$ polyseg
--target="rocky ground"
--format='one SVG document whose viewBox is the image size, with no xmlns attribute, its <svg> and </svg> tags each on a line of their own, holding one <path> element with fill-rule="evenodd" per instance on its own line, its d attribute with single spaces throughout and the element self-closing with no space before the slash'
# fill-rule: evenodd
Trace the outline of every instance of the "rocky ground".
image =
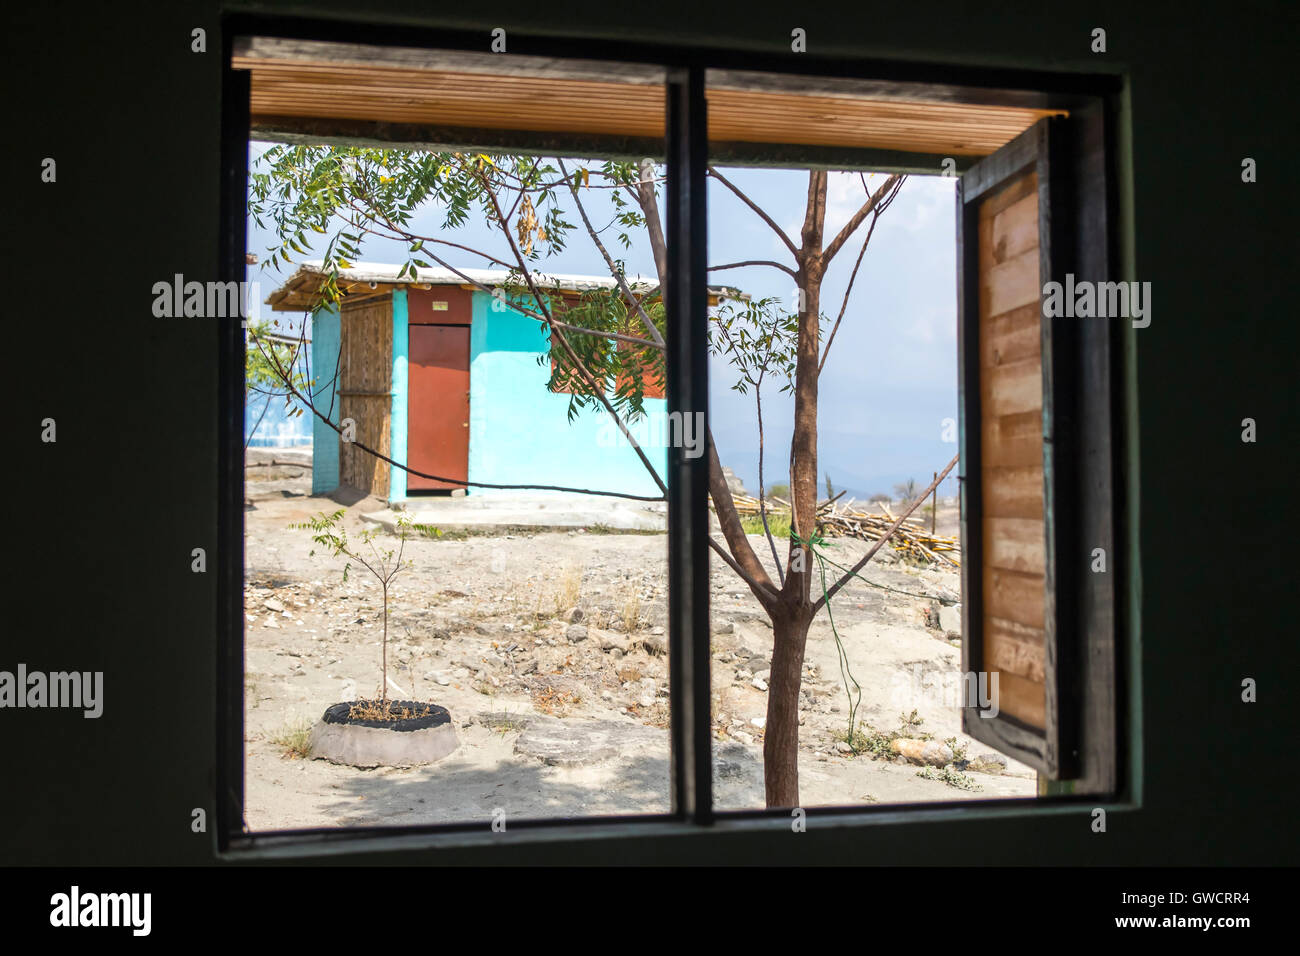
<svg viewBox="0 0 1300 956">
<path fill-rule="evenodd" d="M 452 713 L 460 740 L 458 751 L 436 764 L 419 768 L 359 770 L 301 756 L 307 730 L 328 705 L 378 691 L 383 618 L 380 587 L 355 564 L 345 583 L 342 560 L 315 550 L 308 533 L 289 525 L 343 504 L 309 496 L 310 469 L 288 465 L 250 467 L 246 519 L 246 817 L 250 829 L 489 820 L 497 810 L 514 817 L 662 812 L 669 809 L 668 714 L 665 614 L 666 536 L 565 531 L 414 538 L 405 549 L 413 566 L 395 580 L 389 607 L 389 694 L 440 703 Z M 959 575 L 877 558 L 864 573 L 872 583 L 846 586 L 833 602 L 834 621 L 852 678 L 862 687 L 856 735 L 848 740 L 849 712 L 837 641 L 824 614 L 810 632 L 801 703 L 801 795 L 805 805 L 937 801 L 1035 794 L 1034 773 L 961 734 L 956 692 L 959 652 Z M 759 808 L 763 801 L 761 750 L 772 633 L 764 614 L 734 573 L 715 560 L 712 603 L 715 799 L 719 808 Z M 863 543 L 841 539 L 830 548 L 836 562 L 849 566 L 864 552 Z M 364 528 L 360 516 L 384 506 L 373 498 L 347 506 L 350 534 Z M 955 524 L 955 515 L 940 509 L 940 530 Z"/>
</svg>

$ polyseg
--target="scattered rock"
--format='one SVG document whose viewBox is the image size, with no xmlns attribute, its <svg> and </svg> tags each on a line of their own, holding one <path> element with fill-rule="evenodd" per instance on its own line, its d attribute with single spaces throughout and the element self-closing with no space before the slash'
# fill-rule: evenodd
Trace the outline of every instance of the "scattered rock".
<svg viewBox="0 0 1300 956">
<path fill-rule="evenodd" d="M 273 612 L 280 613 L 284 612 L 286 610 L 284 604 L 275 598 L 269 598 L 264 601 L 264 607 Z"/>
<path fill-rule="evenodd" d="M 1007 771 L 1007 761 L 1004 755 L 993 753 L 985 753 L 977 756 L 968 761 L 967 769 L 978 772 L 990 774 L 1001 774 Z"/>
<path fill-rule="evenodd" d="M 853 752 L 853 749 L 850 744 L 845 741 L 837 741 L 835 745 L 836 752 L 847 754 Z"/>
<path fill-rule="evenodd" d="M 583 619 L 584 613 L 580 607 L 573 607 L 564 612 L 562 619 L 568 623 L 578 623 Z"/>
<path fill-rule="evenodd" d="M 587 639 L 588 635 L 588 631 L 586 625 L 576 624 L 571 624 L 566 631 L 566 638 L 572 643 L 578 643 Z"/>
<path fill-rule="evenodd" d="M 891 741 L 891 750 L 915 764 L 942 767 L 954 761 L 954 754 L 946 744 L 934 741 L 928 741 L 909 738 L 899 738 Z"/>
<path fill-rule="evenodd" d="M 640 643 L 648 653 L 654 656 L 661 656 L 667 653 L 667 646 L 666 642 L 662 636 L 650 634 L 642 637 Z"/>
<path fill-rule="evenodd" d="M 529 722 L 529 717 L 522 715 L 503 712 L 490 712 L 477 715 L 477 720 L 487 728 L 502 731 L 523 731 Z"/>
<path fill-rule="evenodd" d="M 629 642 L 626 637 L 612 632 L 604 631 L 598 631 L 594 636 L 599 646 L 602 651 L 617 651 L 621 653 L 626 653 L 629 648 Z"/>
<path fill-rule="evenodd" d="M 759 677 L 755 676 L 751 681 L 751 685 L 760 691 L 765 692 L 768 690 L 768 686 L 766 682 Z"/>
<path fill-rule="evenodd" d="M 960 595 L 949 589 L 941 585 L 934 584 L 923 587 L 922 592 L 928 597 L 936 599 L 944 606 L 948 606 L 957 605 L 960 601 Z"/>
<path fill-rule="evenodd" d="M 949 606 L 941 606 L 938 613 L 939 627 L 946 632 L 960 637 L 962 629 L 962 611 L 961 604 Z"/>
<path fill-rule="evenodd" d="M 616 670 L 616 675 L 620 681 L 629 683 L 639 681 L 642 675 L 639 667 L 630 663 Z"/>
</svg>

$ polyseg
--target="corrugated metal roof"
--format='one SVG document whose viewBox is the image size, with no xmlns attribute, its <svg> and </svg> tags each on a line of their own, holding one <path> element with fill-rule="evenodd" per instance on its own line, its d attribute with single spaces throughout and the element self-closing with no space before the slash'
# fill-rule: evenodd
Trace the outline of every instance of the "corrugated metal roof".
<svg viewBox="0 0 1300 956">
<path fill-rule="evenodd" d="M 455 271 L 441 267 L 417 268 L 415 278 L 408 275 L 397 277 L 403 265 L 394 263 L 359 263 L 350 268 L 338 270 L 340 287 L 352 292 L 363 293 L 383 287 L 414 285 L 479 285 L 490 288 L 506 285 L 514 275 L 514 282 L 520 282 L 519 276 L 506 269 L 482 269 L 466 268 Z M 304 309 L 311 304 L 324 272 L 321 260 L 308 260 L 299 264 L 298 269 L 264 300 L 276 311 L 292 311 Z M 580 292 L 595 289 L 618 287 L 616 281 L 609 276 L 532 272 L 533 279 L 542 289 Z M 657 287 L 657 279 L 637 275 L 624 277 L 632 290 L 648 290 Z M 743 297 L 739 290 L 729 286 L 709 286 L 712 295 Z"/>
</svg>

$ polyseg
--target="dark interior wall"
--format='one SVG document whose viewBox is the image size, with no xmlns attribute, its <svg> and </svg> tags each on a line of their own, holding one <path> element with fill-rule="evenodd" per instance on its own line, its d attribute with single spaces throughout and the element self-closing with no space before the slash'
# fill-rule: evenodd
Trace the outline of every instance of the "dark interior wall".
<svg viewBox="0 0 1300 956">
<path fill-rule="evenodd" d="M 815 825 L 795 838 L 787 827 L 725 826 L 705 837 L 656 834 L 613 846 L 596 840 L 551 847 L 496 840 L 487 852 L 493 860 L 580 861 L 1075 863 L 1279 862 L 1294 858 L 1292 734 L 1285 732 L 1294 664 L 1292 556 L 1285 552 L 1296 434 L 1294 301 L 1284 288 L 1294 278 L 1295 6 L 1242 2 L 1199 10 L 1184 4 L 1093 3 L 1083 7 L 963 4 L 706 4 L 665 0 L 653 5 L 501 1 L 490 8 L 395 0 L 230 4 L 224 10 L 482 30 L 565 32 L 612 44 L 625 40 L 787 52 L 791 27 L 806 28 L 811 55 L 890 58 L 1028 69 L 1124 73 L 1128 83 L 1121 189 L 1131 206 L 1121 236 L 1126 278 L 1152 282 L 1153 324 L 1133 335 L 1133 376 L 1139 386 L 1127 478 L 1139 508 L 1132 552 L 1112 557 L 1111 571 L 1134 583 L 1133 643 L 1140 696 L 1140 809 L 1112 811 L 1107 834 L 1094 834 L 1082 806 L 1030 817 L 1008 810 L 946 814 L 938 821 L 896 815 L 853 833 Z M 217 278 L 221 4 L 22 4 L 7 12 L 9 214 L 4 229 L 8 268 L 6 596 L 0 666 L 104 671 L 105 715 L 94 721 L 67 710 L 1 712 L 0 860 L 19 863 L 203 863 L 215 860 L 213 835 L 191 833 L 191 809 L 213 811 L 215 776 L 216 575 L 191 573 L 192 548 L 216 549 L 216 323 L 152 317 L 153 284 L 173 277 Z M 467 861 L 471 850 L 426 850 L 402 860 Z M 1258 160 L 1259 183 L 1243 185 L 1239 166 L 1244 156 Z M 1090 30 L 1105 27 L 1110 53 L 1089 53 Z M 1240 703 L 1242 678 L 1259 681 L 1259 703 Z M 208 29 L 208 53 L 190 53 L 190 30 Z M 57 159 L 57 183 L 40 183 L 42 158 Z M 1241 443 L 1242 418 L 1257 419 L 1258 443 Z M 40 421 L 56 419 L 58 443 L 41 444 Z"/>
</svg>

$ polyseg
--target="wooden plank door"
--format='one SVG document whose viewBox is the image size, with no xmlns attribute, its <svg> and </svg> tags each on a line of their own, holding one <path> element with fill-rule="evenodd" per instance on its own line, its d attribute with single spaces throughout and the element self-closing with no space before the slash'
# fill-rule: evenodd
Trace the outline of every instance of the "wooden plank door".
<svg viewBox="0 0 1300 956">
<path fill-rule="evenodd" d="M 469 421 L 469 325 L 410 325 L 409 332 L 408 377 L 408 466 L 414 470 L 450 480 L 438 481 L 407 473 L 407 488 L 412 491 L 462 488 L 468 476 Z"/>
<path fill-rule="evenodd" d="M 1065 258 L 1053 242 L 1053 200 L 1058 192 L 1049 133 L 1055 121 L 1046 119 L 964 173 L 958 194 L 960 338 L 963 583 L 963 669 L 972 686 L 998 689 L 993 708 L 965 703 L 962 729 L 1056 779 L 1067 770 L 1070 709 L 1062 700 L 1062 624 L 1056 584 L 1063 526 L 1056 504 L 1060 466 L 1053 382 L 1062 344 L 1054 339 L 1055 326 L 1042 316 L 1041 291 Z"/>
<path fill-rule="evenodd" d="M 355 430 L 355 443 L 344 441 L 340 447 L 340 479 L 342 484 L 379 497 L 388 496 L 390 473 L 388 463 L 357 447 L 359 443 L 384 455 L 391 454 L 392 297 L 385 297 L 351 304 L 345 298 L 342 310 L 339 374 L 340 421 L 352 420 Z"/>
</svg>

